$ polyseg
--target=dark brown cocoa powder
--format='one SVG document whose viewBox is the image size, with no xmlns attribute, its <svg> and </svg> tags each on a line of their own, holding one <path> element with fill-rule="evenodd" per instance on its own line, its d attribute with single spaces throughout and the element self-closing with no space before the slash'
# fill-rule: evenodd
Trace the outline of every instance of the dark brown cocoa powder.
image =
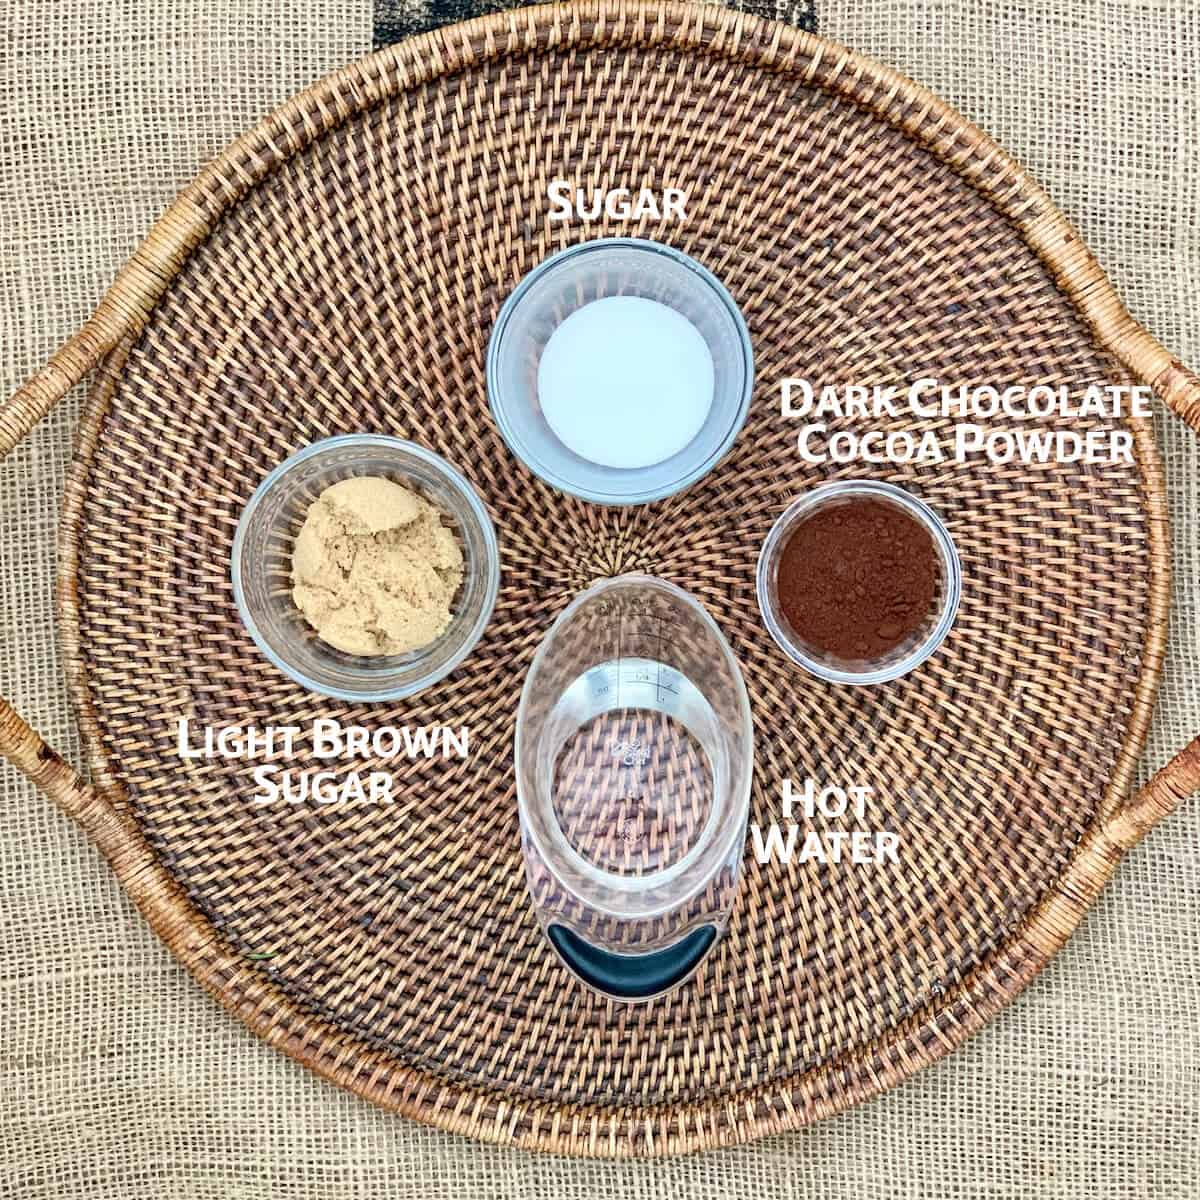
<svg viewBox="0 0 1200 1200">
<path fill-rule="evenodd" d="M 918 629 L 929 615 L 938 587 L 941 567 L 929 532 L 904 510 L 892 504 L 868 498 L 850 498 L 818 510 L 795 527 L 782 551 L 777 579 L 780 607 L 798 636 L 811 647 L 843 659 L 872 660 L 896 648 Z"/>
</svg>

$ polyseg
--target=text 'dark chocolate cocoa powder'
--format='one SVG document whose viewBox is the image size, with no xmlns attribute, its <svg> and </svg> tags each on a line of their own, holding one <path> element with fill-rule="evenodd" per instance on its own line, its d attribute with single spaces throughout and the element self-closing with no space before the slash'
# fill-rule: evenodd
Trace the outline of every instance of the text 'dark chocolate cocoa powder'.
<svg viewBox="0 0 1200 1200">
<path fill-rule="evenodd" d="M 930 533 L 903 509 L 883 501 L 864 498 L 843 501 L 815 511 L 794 529 L 783 549 L 778 568 L 777 585 L 780 608 L 797 635 L 811 648 L 844 659 L 875 660 L 900 646 L 925 624 L 937 594 L 942 569 Z"/>
</svg>

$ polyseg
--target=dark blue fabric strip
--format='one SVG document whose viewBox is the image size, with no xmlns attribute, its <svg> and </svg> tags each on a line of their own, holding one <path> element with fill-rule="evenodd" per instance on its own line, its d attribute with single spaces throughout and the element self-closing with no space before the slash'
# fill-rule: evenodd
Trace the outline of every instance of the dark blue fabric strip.
<svg viewBox="0 0 1200 1200">
<path fill-rule="evenodd" d="M 520 6 L 523 0 L 374 0 L 374 39 L 376 47 L 393 43 L 413 34 L 480 15 Z M 741 0 L 729 6 L 760 16 L 784 21 L 811 32 L 818 30 L 815 0 Z"/>
</svg>

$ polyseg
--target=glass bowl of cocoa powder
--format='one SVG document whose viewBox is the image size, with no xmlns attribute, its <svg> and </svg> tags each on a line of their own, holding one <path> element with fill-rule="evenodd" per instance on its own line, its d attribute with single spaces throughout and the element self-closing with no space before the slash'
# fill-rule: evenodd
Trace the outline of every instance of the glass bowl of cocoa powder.
<svg viewBox="0 0 1200 1200">
<path fill-rule="evenodd" d="M 925 502 L 896 485 L 879 481 L 841 481 L 816 487 L 795 500 L 776 521 L 760 552 L 757 573 L 757 596 L 767 630 L 792 661 L 827 681 L 860 685 L 886 683 L 915 670 L 937 650 L 953 624 L 961 593 L 961 564 L 951 536 L 942 520 Z"/>
</svg>

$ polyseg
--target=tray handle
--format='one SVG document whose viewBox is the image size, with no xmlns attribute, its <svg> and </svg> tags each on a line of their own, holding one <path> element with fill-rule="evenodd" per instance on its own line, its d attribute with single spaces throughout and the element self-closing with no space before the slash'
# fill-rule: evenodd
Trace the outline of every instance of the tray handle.
<svg viewBox="0 0 1200 1200">
<path fill-rule="evenodd" d="M 20 441 L 117 345 L 122 336 L 141 322 L 136 309 L 122 306 L 122 280 L 120 276 L 87 323 L 0 407 L 0 459 L 6 458 Z M 21 717 L 6 697 L 0 696 L 0 753 L 75 820 L 110 856 L 119 847 L 115 811 L 106 799 L 95 789 Z"/>
<path fill-rule="evenodd" d="M 1200 377 L 1176 359 L 1171 359 L 1153 379 L 1152 387 L 1163 402 L 1195 432 L 1200 434 Z"/>
<path fill-rule="evenodd" d="M 1103 823 L 1104 836 L 1123 851 L 1132 848 L 1158 822 L 1177 808 L 1182 801 L 1200 789 L 1200 737 L 1199 733 Z M 1155 392 L 1169 409 L 1196 433 L 1200 435 L 1200 377 L 1169 354 L 1139 326 L 1135 326 L 1137 334 L 1136 344 L 1126 346 L 1122 356 L 1135 371 L 1150 379 Z"/>
<path fill-rule="evenodd" d="M 158 220 L 122 268 L 82 328 L 59 348 L 41 369 L 20 387 L 0 409 L 0 459 L 4 458 L 56 404 L 115 348 L 123 338 L 141 330 L 171 278 L 176 274 L 193 248 L 207 235 L 212 221 L 194 199 L 195 183 L 184 190 Z"/>
<path fill-rule="evenodd" d="M 128 843 L 125 822 L 104 796 L 83 779 L 73 766 L 45 743 L 4 697 L 0 697 L 0 753 L 24 774 L 78 824 L 113 862 Z"/>
</svg>

